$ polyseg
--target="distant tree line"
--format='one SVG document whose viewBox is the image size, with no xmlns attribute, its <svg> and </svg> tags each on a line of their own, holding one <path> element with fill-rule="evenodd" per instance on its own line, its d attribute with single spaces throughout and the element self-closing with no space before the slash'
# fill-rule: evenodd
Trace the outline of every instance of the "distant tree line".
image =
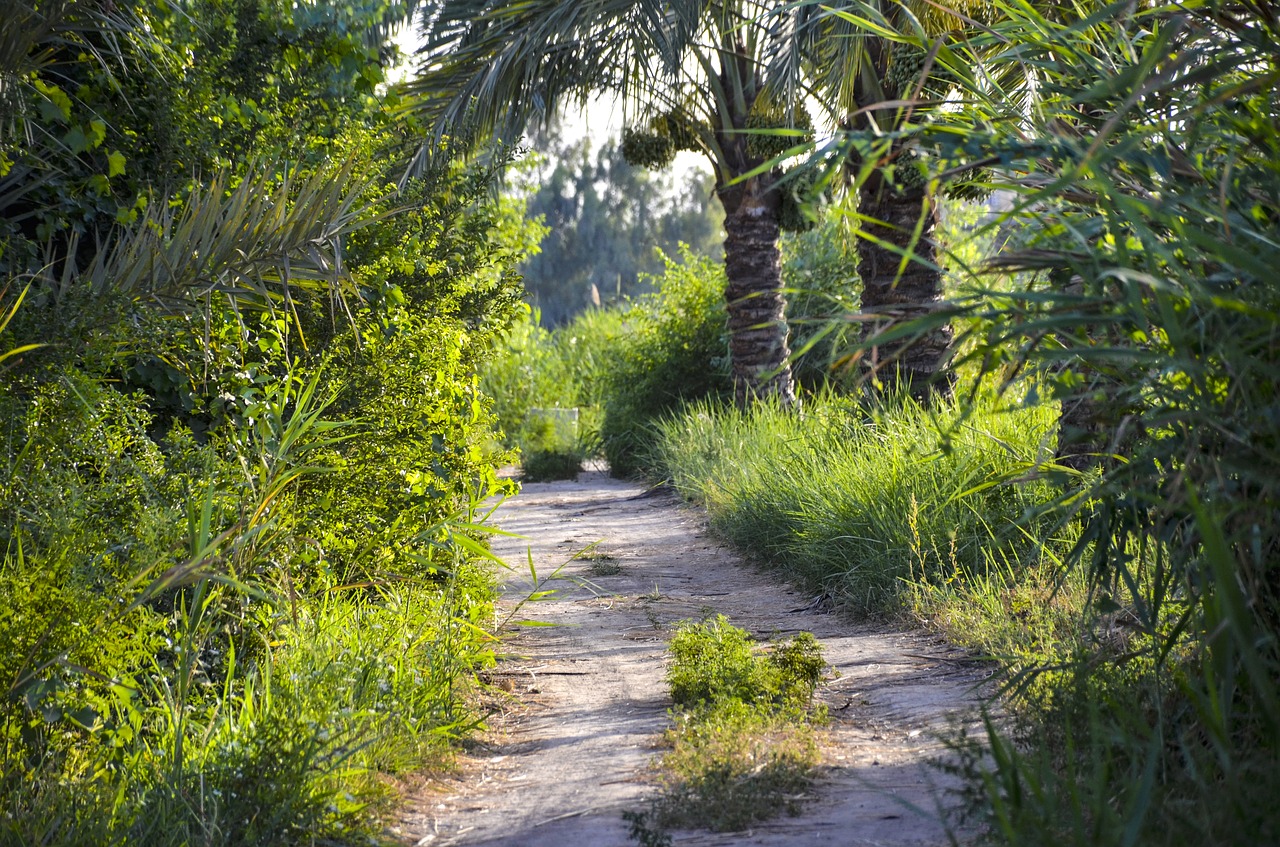
<svg viewBox="0 0 1280 847">
<path fill-rule="evenodd" d="M 522 267 L 529 300 L 541 310 L 542 322 L 548 326 L 562 325 L 596 301 L 605 302 L 649 290 L 642 275 L 663 273 L 664 263 L 658 251 L 675 256 L 681 243 L 688 244 L 694 254 L 720 259 L 723 213 L 713 198 L 713 178 L 699 171 L 661 172 L 634 167 L 624 160 L 617 139 L 611 139 L 593 151 L 590 139 L 566 140 L 557 133 L 547 131 L 534 140 L 534 149 L 543 156 L 530 180 L 528 216 L 541 216 L 549 230 L 541 245 L 541 253 L 530 257 Z"/>
</svg>

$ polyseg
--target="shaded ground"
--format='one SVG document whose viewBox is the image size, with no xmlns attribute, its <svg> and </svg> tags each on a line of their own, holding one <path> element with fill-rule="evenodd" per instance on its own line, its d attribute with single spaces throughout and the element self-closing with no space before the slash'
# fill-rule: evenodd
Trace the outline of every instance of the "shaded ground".
<svg viewBox="0 0 1280 847">
<path fill-rule="evenodd" d="M 762 639 L 807 629 L 820 639 L 826 659 L 840 674 L 818 690 L 833 717 L 823 745 L 824 771 L 799 817 L 776 819 L 745 833 L 676 832 L 678 845 L 934 845 L 948 840 L 936 816 L 941 777 L 924 764 L 941 749 L 930 733 L 969 712 L 978 678 L 960 654 L 930 636 L 853 626 L 777 581 L 742 564 L 737 556 L 707 536 L 701 515 L 669 494 L 654 492 L 589 471 L 572 483 L 529 484 L 497 513 L 498 525 L 524 539 L 497 538 L 494 546 L 506 561 L 523 565 L 503 591 L 507 607 L 528 593 L 527 561 L 530 552 L 541 577 L 549 574 L 583 548 L 598 541 L 591 553 L 566 565 L 552 598 L 524 607 L 519 616 L 559 625 L 525 628 L 507 644 L 514 656 L 500 665 L 490 680 L 512 700 L 454 778 L 424 788 L 412 796 L 393 830 L 410 845 L 605 846 L 632 844 L 620 812 L 642 807 L 666 719 L 664 645 L 674 622 L 718 611 Z"/>
</svg>

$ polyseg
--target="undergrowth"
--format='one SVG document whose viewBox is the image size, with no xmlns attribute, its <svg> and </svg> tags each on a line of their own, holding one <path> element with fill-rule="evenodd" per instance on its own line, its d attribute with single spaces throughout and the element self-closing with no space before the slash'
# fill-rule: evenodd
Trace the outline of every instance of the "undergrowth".
<svg viewBox="0 0 1280 847">
<path fill-rule="evenodd" d="M 581 433 L 570 452 L 604 454 L 615 476 L 630 477 L 654 471 L 652 448 L 658 438 L 657 421 L 690 402 L 724 400 L 729 394 L 724 300 L 724 268 L 719 264 L 683 248 L 678 257 L 664 256 L 664 272 L 645 281 L 654 291 L 629 301 L 580 313 L 569 323 L 553 331 L 541 328 L 537 311 L 529 308 L 508 334 L 507 353 L 484 364 L 481 387 L 493 398 L 508 446 L 519 446 L 528 463 L 546 464 L 536 409 L 578 409 Z M 852 333 L 847 329 L 830 332 L 829 321 L 852 307 L 856 278 L 850 253 L 851 231 L 832 215 L 813 231 L 788 236 L 783 248 L 783 275 L 791 299 L 787 314 L 795 324 L 796 374 L 804 385 L 815 390 L 833 379 L 832 367 Z"/>
<path fill-rule="evenodd" d="M 708 403 L 694 404 L 662 422 L 654 459 L 683 496 L 705 505 L 714 530 L 761 561 L 831 596 L 843 606 L 864 613 L 893 613 L 904 608 L 903 589 L 912 579 L 935 585 L 993 578 L 993 573 L 1051 567 L 1055 550 L 1070 545 L 1069 535 L 1053 540 L 1053 524 L 1033 519 L 1036 509 L 1051 497 L 1047 484 L 1028 473 L 1050 448 L 1054 418 L 1051 409 L 986 405 L 967 411 L 958 402 L 927 409 L 904 397 L 867 408 L 853 398 L 828 394 L 811 399 L 802 417 L 762 404 L 744 412 Z"/>
<path fill-rule="evenodd" d="M 513 270 L 529 243 L 519 210 L 489 198 L 506 153 L 470 168 L 442 159 L 403 181 L 407 139 L 371 96 L 343 102 L 326 83 L 296 91 L 300 105 L 324 102 L 334 133 L 281 140 L 279 149 L 220 148 L 210 137 L 206 167 L 174 150 L 160 162 L 141 143 L 156 119 L 170 127 L 164 96 L 188 91 L 186 72 L 219 71 L 237 26 L 257 21 L 272 36 L 251 40 L 267 54 L 238 69 L 273 85 L 297 51 L 293 11 L 251 1 L 230 18 L 210 4 L 127 3 L 128 27 L 118 27 L 113 12 L 70 3 L 6 5 L 22 82 L 12 93 L 15 119 L 0 126 L 0 149 L 23 152 L 0 190 L 11 199 L 39 191 L 51 204 L 3 222 L 0 255 L 0 845 L 258 845 L 367 844 L 378 836 L 399 774 L 448 765 L 450 746 L 479 725 L 475 674 L 492 660 L 492 589 L 482 502 L 514 487 L 496 476 L 509 454 L 496 446 L 490 402 L 477 388 L 477 370 L 518 307 L 519 282 Z M 95 166 L 57 141 L 62 112 L 39 106 L 63 85 L 95 116 L 101 94 L 135 90 L 136 102 L 109 107 L 125 124 L 106 128 L 114 176 L 140 180 L 123 193 L 152 201 L 117 216 L 98 190 L 73 201 Z M 308 31 L 308 51 L 373 36 L 362 13 Z M 153 168 L 176 168 L 178 192 Z M 191 114 L 190 129 L 220 126 Z M 355 61 L 374 79 L 378 65 Z"/>
</svg>

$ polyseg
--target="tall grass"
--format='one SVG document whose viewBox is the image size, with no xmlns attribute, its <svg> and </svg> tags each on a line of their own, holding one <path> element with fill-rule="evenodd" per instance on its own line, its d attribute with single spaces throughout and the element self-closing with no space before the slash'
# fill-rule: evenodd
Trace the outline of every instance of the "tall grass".
<svg viewBox="0 0 1280 847">
<path fill-rule="evenodd" d="M 335 596 L 302 607 L 295 622 L 286 606 L 276 609 L 281 620 L 263 630 L 270 641 L 216 664 L 217 643 L 205 643 L 194 691 L 180 693 L 166 668 L 116 679 L 92 700 L 101 715 L 84 723 L 83 738 L 46 744 L 44 757 L 24 762 L 11 747 L 0 783 L 5 808 L 0 820 L 0 844 L 275 844 L 356 843 L 368 837 L 379 811 L 396 797 L 385 777 L 443 762 L 447 743 L 467 731 L 479 717 L 460 707 L 457 686 L 489 654 L 471 638 L 458 638 L 454 617 L 470 613 L 448 602 L 448 593 L 403 587 L 378 597 Z"/>
<path fill-rule="evenodd" d="M 811 400 L 802 418 L 765 405 L 743 412 L 702 402 L 662 422 L 654 457 L 683 495 L 706 505 L 713 527 L 736 545 L 859 611 L 879 613 L 901 608 L 905 581 L 945 582 L 958 576 L 987 573 L 996 562 L 1024 570 L 1044 562 L 1046 527 L 1026 522 L 1050 496 L 1044 482 L 1023 475 L 1052 450 L 1053 412 L 1044 408 L 1001 408 L 991 403 L 966 416 L 957 404 L 926 410 L 906 397 L 866 410 L 853 399 L 828 395 Z"/>
</svg>

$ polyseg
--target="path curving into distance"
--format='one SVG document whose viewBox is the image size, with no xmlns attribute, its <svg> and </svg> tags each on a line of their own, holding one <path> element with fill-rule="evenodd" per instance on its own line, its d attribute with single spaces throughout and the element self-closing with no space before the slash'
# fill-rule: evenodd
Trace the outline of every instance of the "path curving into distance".
<svg viewBox="0 0 1280 847">
<path fill-rule="evenodd" d="M 390 832 L 406 844 L 523 847 L 619 847 L 631 844 L 621 812 L 641 808 L 652 778 L 649 768 L 668 722 L 664 647 L 675 622 L 719 611 L 761 640 L 805 630 L 813 632 L 838 676 L 823 683 L 817 694 L 829 707 L 832 722 L 822 738 L 823 770 L 800 816 L 775 818 L 745 833 L 675 832 L 675 845 L 878 845 L 942 845 L 948 838 L 938 819 L 939 802 L 948 802 L 944 777 L 926 765 L 943 750 L 930 732 L 973 714 L 979 677 L 962 653 L 927 634 L 853 626 L 778 580 L 749 566 L 706 533 L 704 516 L 668 491 L 646 492 L 643 487 L 588 470 L 575 482 L 529 484 L 497 510 L 496 524 L 525 538 L 495 537 L 494 550 L 515 567 L 502 594 L 507 607 L 529 592 L 528 555 L 543 576 L 592 543 L 594 555 L 567 564 L 551 598 L 523 607 L 520 616 L 558 625 L 523 628 L 505 644 L 512 657 L 500 663 L 490 679 L 511 704 L 464 759 L 458 773 L 413 792 Z"/>
</svg>

